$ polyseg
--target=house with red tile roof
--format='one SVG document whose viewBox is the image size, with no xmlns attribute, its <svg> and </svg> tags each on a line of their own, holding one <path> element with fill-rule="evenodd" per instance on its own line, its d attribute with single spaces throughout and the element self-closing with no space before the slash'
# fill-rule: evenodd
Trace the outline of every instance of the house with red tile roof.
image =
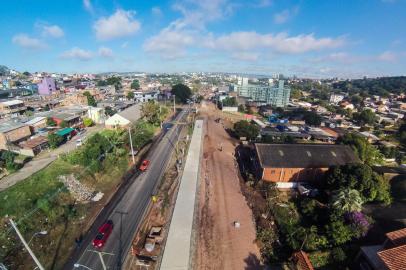
<svg viewBox="0 0 406 270">
<path fill-rule="evenodd" d="M 357 262 L 362 270 L 406 270 L 406 228 L 404 228 L 399 230 L 387 233 L 386 235 L 386 239 L 383 244 L 379 245 L 365 246 L 362 247 L 357 259 Z"/>
<path fill-rule="evenodd" d="M 299 252 L 295 252 L 292 256 L 292 261 L 294 264 L 296 268 L 296 270 L 314 270 L 313 266 L 308 257 L 306 253 L 302 251 L 297 251 Z"/>
</svg>

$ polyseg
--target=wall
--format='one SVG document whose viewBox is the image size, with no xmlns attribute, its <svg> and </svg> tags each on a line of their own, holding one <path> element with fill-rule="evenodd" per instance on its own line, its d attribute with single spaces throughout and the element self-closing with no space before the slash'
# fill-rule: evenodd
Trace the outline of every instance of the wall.
<svg viewBox="0 0 406 270">
<path fill-rule="evenodd" d="M 222 111 L 234 112 L 238 112 L 238 107 L 224 107 L 223 106 Z"/>
<path fill-rule="evenodd" d="M 7 149 L 6 144 L 7 140 L 10 142 L 15 142 L 23 140 L 25 138 L 29 138 L 27 137 L 31 136 L 31 131 L 29 127 L 27 126 L 23 126 L 7 132 L 0 133 L 0 148 L 5 149 Z"/>
<path fill-rule="evenodd" d="M 328 170 L 328 168 L 263 168 L 263 180 L 271 182 L 313 182 L 319 179 L 323 176 L 324 172 Z"/>
</svg>

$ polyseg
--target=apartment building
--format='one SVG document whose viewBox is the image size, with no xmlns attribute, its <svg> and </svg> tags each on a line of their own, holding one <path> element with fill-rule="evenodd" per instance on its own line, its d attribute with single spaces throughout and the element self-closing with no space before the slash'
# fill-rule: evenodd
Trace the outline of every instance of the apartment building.
<svg viewBox="0 0 406 270">
<path fill-rule="evenodd" d="M 246 78 L 243 78 L 234 88 L 239 96 L 242 97 L 247 98 L 251 101 L 259 103 L 262 105 L 270 105 L 274 107 L 286 107 L 289 101 L 290 97 L 290 93 L 291 89 L 286 85 L 284 80 L 276 80 L 270 81 L 270 83 L 265 85 L 259 84 L 250 84 Z"/>
</svg>

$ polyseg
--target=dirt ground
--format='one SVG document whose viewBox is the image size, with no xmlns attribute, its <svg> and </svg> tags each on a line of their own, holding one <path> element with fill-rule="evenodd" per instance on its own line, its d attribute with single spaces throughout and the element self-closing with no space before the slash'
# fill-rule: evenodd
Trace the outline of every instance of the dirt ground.
<svg viewBox="0 0 406 270">
<path fill-rule="evenodd" d="M 246 200 L 241 192 L 237 164 L 234 157 L 235 148 L 237 141 L 233 140 L 223 128 L 223 123 L 218 123 L 214 121 L 218 116 L 213 105 L 207 102 L 201 107 L 201 116 L 206 119 L 206 134 L 204 140 L 204 152 L 201 167 L 201 176 L 199 198 L 199 223 L 195 262 L 195 269 L 262 269 L 259 250 L 255 242 L 256 232 L 251 210 L 247 204 Z M 239 228 L 234 227 L 235 220 L 241 224 Z"/>
</svg>

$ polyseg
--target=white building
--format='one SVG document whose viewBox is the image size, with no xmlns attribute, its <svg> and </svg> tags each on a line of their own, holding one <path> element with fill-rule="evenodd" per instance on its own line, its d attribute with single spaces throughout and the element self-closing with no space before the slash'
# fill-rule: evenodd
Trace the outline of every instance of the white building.
<svg viewBox="0 0 406 270">
<path fill-rule="evenodd" d="M 141 118 L 141 104 L 136 104 L 120 112 L 115 114 L 107 119 L 105 123 L 106 128 L 126 128 L 133 124 L 139 119 Z"/>
<path fill-rule="evenodd" d="M 343 94 L 332 93 L 330 97 L 330 103 L 335 104 L 337 104 L 342 101 L 345 97 L 345 95 Z"/>
<path fill-rule="evenodd" d="M 105 119 L 104 112 L 104 108 L 97 107 L 93 107 L 89 106 L 88 112 L 88 116 L 93 122 L 97 124 L 101 124 L 104 123 Z"/>
<path fill-rule="evenodd" d="M 158 98 L 159 92 L 157 91 L 148 92 L 138 91 L 134 91 L 134 99 L 139 102 L 147 102 L 153 100 L 157 100 Z"/>
</svg>

